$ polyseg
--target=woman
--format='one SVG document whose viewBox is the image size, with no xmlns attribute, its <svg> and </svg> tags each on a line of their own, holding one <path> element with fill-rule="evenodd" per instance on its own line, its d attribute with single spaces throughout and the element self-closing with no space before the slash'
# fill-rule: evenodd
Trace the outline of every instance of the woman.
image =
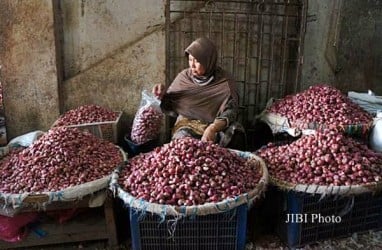
<svg viewBox="0 0 382 250">
<path fill-rule="evenodd" d="M 185 54 L 188 59 L 189 67 L 180 72 L 166 91 L 163 84 L 154 85 L 153 92 L 161 101 L 161 108 L 165 113 L 173 116 L 177 116 L 172 132 L 172 139 L 188 136 L 201 139 L 203 141 L 213 141 L 225 147 L 239 148 L 230 143 L 235 132 L 240 132 L 244 135 L 244 128 L 236 121 L 238 112 L 238 95 L 235 83 L 225 70 L 217 66 L 217 49 L 213 42 L 207 38 L 203 37 L 195 40 L 185 49 Z M 246 138 L 242 138 L 241 145 L 238 146 L 244 146 Z"/>
</svg>

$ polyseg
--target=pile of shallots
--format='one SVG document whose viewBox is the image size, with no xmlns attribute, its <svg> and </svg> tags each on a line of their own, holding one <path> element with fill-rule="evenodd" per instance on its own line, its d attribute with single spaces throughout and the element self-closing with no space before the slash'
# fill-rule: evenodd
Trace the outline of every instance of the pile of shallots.
<svg viewBox="0 0 382 250">
<path fill-rule="evenodd" d="M 119 115 L 119 113 L 97 105 L 92 104 L 88 105 L 84 105 L 66 112 L 58 118 L 54 124 L 54 127 L 62 126 L 77 125 L 81 124 L 101 122 L 116 121 Z"/>
<path fill-rule="evenodd" d="M 311 135 L 304 135 L 299 139 L 289 144 L 284 145 L 268 144 L 268 146 L 257 151 L 257 153 L 266 163 L 270 176 L 274 178 L 296 184 L 308 184 L 344 186 L 351 185 L 360 185 L 382 181 L 382 154 L 371 150 L 364 144 L 354 139 L 336 131 L 330 130 L 323 130 Z"/>
<path fill-rule="evenodd" d="M 169 143 L 157 148 L 150 152 L 138 155 L 130 159 L 126 166 L 121 170 L 118 181 L 121 188 L 135 197 L 143 199 L 149 202 L 170 205 L 198 205 L 210 202 L 216 202 L 221 201 L 229 197 L 234 197 L 254 189 L 261 179 L 262 175 L 259 165 L 255 167 L 246 160 L 233 152 L 214 144 L 191 138 L 176 139 Z"/>
<path fill-rule="evenodd" d="M 164 115 L 160 109 L 155 106 L 147 105 L 139 108 L 134 118 L 130 137 L 133 143 L 140 145 L 157 138 L 160 132 Z"/>
<path fill-rule="evenodd" d="M 110 175 L 115 168 L 124 160 L 120 149 L 112 143 L 98 138 L 91 134 L 75 128 L 62 127 L 58 127 L 50 130 L 35 141 L 30 146 L 23 149 L 13 151 L 0 161 L 0 192 L 16 194 L 28 192 L 42 192 L 57 191 L 95 180 Z"/>
<path fill-rule="evenodd" d="M 309 87 L 309 89 L 294 95 L 289 95 L 282 99 L 275 101 L 266 111 L 279 114 L 287 118 L 293 127 L 303 129 L 307 128 L 308 124 L 314 123 L 317 127 L 325 127 L 338 128 L 349 125 L 368 124 L 373 120 L 372 116 L 355 103 L 349 98 L 333 87 L 322 84 Z"/>
</svg>

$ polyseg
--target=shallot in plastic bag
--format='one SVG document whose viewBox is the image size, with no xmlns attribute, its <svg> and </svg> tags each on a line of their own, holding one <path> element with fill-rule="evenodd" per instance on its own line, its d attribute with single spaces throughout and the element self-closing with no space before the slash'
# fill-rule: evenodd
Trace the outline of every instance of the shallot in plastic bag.
<svg viewBox="0 0 382 250">
<path fill-rule="evenodd" d="M 135 115 L 132 126 L 131 133 L 130 137 L 132 142 L 139 145 L 143 144 L 158 137 L 160 132 L 163 120 L 164 115 L 160 107 L 160 100 L 146 90 L 143 90 L 141 100 L 140 106 Z"/>
</svg>

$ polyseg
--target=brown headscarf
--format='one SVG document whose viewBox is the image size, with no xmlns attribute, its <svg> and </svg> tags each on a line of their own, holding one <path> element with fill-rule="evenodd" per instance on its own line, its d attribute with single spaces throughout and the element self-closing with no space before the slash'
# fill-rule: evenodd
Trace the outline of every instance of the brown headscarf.
<svg viewBox="0 0 382 250">
<path fill-rule="evenodd" d="M 191 68 L 185 69 L 179 73 L 170 86 L 162 99 L 161 106 L 164 112 L 169 112 L 173 111 L 187 118 L 200 120 L 208 123 L 213 122 L 216 117 L 223 112 L 226 104 L 230 98 L 233 98 L 236 104 L 238 103 L 238 94 L 234 82 L 223 69 L 216 66 L 217 58 L 217 51 L 215 45 L 207 38 L 199 38 L 190 44 L 185 51 L 186 55 L 190 54 L 198 60 L 206 69 L 206 76 L 214 76 L 213 80 L 205 86 L 194 82 Z"/>
<path fill-rule="evenodd" d="M 201 63 L 205 69 L 205 76 L 207 77 L 213 74 L 216 68 L 217 60 L 217 51 L 216 47 L 212 41 L 207 38 L 203 37 L 197 39 L 188 46 L 185 50 L 185 53 L 187 57 L 190 53 L 195 59 L 196 57 L 197 61 Z"/>
</svg>

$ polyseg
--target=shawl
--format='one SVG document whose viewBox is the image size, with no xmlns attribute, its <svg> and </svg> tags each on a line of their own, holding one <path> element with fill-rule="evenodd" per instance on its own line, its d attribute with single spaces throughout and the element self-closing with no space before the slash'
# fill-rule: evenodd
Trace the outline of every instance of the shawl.
<svg viewBox="0 0 382 250">
<path fill-rule="evenodd" d="M 178 114 L 191 119 L 195 119 L 210 123 L 211 122 L 224 111 L 225 106 L 230 97 L 234 98 L 236 103 L 238 98 L 236 89 L 233 81 L 223 75 L 223 71 L 219 70 L 216 71 L 214 80 L 208 84 L 203 86 L 193 83 L 191 69 L 185 69 L 177 76 L 162 99 L 161 106 L 162 109 L 165 113 L 173 111 Z"/>
</svg>

